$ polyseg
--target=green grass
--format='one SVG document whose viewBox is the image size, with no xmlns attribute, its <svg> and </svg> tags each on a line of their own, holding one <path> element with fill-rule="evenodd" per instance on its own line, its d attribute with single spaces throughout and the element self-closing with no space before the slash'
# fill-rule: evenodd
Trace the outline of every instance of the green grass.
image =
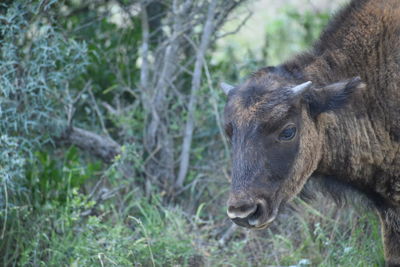
<svg viewBox="0 0 400 267">
<path fill-rule="evenodd" d="M 150 199 L 143 196 L 140 189 L 127 186 L 135 182 L 118 178 L 118 162 L 110 170 L 98 172 L 101 166 L 96 163 L 83 162 L 76 149 L 70 148 L 63 156 L 64 160 L 56 162 L 51 155 L 41 152 L 37 154 L 32 166 L 27 172 L 26 195 L 22 205 L 12 204 L 8 210 L 7 221 L 1 220 L 5 235 L 0 244 L 0 262 L 5 266 L 265 266 L 383 266 L 383 256 L 378 219 L 374 214 L 349 208 L 338 208 L 327 200 L 319 199 L 315 205 L 318 209 L 299 200 L 294 201 L 293 205 L 297 212 L 285 212 L 269 229 L 261 231 L 249 231 L 239 227 L 224 246 L 219 245 L 218 240 L 230 225 L 224 214 L 224 206 L 215 207 L 224 201 L 224 194 L 201 203 L 195 212 L 185 211 L 182 205 L 173 206 L 164 204 L 162 197 L 154 196 Z M 209 183 L 209 190 L 217 190 L 220 185 Z M 105 180 L 96 173 L 105 173 L 109 177 Z M 3 210 L 0 217 L 5 219 Z"/>
<path fill-rule="evenodd" d="M 98 210 L 99 214 L 82 217 L 82 212 L 94 206 L 86 197 L 76 192 L 65 206 L 54 204 L 48 204 L 39 211 L 22 209 L 14 210 L 9 218 L 9 225 L 5 242 L 13 247 L 2 248 L 3 255 L 11 261 L 2 261 L 8 266 L 53 266 L 61 265 L 68 266 L 192 266 L 196 262 L 201 266 L 261 266 L 272 265 L 287 266 L 305 262 L 312 266 L 381 266 L 383 262 L 378 221 L 373 215 L 360 216 L 355 214 L 352 218 L 346 218 L 349 211 L 342 213 L 337 221 L 318 219 L 308 215 L 304 218 L 294 214 L 286 215 L 285 220 L 275 225 L 269 230 L 254 232 L 238 229 L 231 240 L 223 247 L 218 246 L 216 230 L 221 222 L 206 221 L 190 216 L 179 208 L 163 207 L 157 199 L 150 203 L 145 199 L 138 199 L 131 208 L 120 213 L 111 200 Z M 14 254 L 17 250 L 21 255 Z"/>
</svg>

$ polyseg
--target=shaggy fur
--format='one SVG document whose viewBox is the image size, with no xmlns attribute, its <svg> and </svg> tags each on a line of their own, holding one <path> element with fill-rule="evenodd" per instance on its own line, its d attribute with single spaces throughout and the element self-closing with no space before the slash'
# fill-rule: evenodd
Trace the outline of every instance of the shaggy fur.
<svg viewBox="0 0 400 267">
<path fill-rule="evenodd" d="M 381 219 L 386 262 L 388 266 L 400 266 L 400 79 L 400 0 L 353 0 L 349 5 L 336 15 L 311 50 L 279 66 L 261 69 L 240 86 L 230 92 L 225 110 L 226 131 L 232 139 L 233 153 L 232 192 L 228 204 L 234 208 L 245 202 L 253 201 L 263 203 L 254 215 L 261 221 L 266 220 L 283 204 L 299 193 L 307 181 L 322 184 L 330 191 L 339 188 L 350 188 L 363 194 L 372 202 Z M 289 142 L 277 139 L 288 124 L 297 126 L 297 135 Z M 299 95 L 292 94 L 290 88 L 307 81 L 312 81 L 313 86 Z M 241 218 L 241 225 L 249 227 Z"/>
</svg>

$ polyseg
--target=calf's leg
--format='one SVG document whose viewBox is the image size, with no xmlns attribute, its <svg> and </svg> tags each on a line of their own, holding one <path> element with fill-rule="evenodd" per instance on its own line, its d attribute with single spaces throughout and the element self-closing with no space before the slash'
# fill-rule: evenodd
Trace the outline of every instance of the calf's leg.
<svg viewBox="0 0 400 267">
<path fill-rule="evenodd" d="M 378 213 L 381 221 L 382 235 L 384 246 L 386 266 L 391 267 L 400 267 L 400 208 L 394 209 L 396 208 L 386 208 L 380 209 Z"/>
</svg>

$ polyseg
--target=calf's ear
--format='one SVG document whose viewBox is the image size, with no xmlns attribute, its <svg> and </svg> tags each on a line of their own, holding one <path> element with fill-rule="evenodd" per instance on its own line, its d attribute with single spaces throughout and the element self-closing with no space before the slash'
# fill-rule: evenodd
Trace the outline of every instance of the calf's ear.
<svg viewBox="0 0 400 267">
<path fill-rule="evenodd" d="M 230 95 L 229 94 L 234 88 L 235 87 L 231 85 L 223 82 L 221 82 L 220 85 L 221 89 L 223 90 L 226 95 Z"/>
<path fill-rule="evenodd" d="M 331 84 L 321 88 L 313 88 L 303 95 L 310 108 L 310 112 L 313 117 L 315 117 L 324 112 L 342 108 L 350 99 L 354 92 L 367 86 L 362 81 L 360 77 L 356 77 L 351 79 Z"/>
</svg>

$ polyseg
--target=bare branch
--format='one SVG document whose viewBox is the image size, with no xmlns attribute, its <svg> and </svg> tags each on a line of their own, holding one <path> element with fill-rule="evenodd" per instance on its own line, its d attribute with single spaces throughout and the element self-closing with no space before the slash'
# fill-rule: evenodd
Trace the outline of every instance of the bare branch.
<svg viewBox="0 0 400 267">
<path fill-rule="evenodd" d="M 67 114 L 67 123 L 68 127 L 71 127 L 72 125 L 73 117 L 76 110 L 75 108 L 75 104 L 79 101 L 83 93 L 87 91 L 91 83 L 90 82 L 90 81 L 86 83 L 83 89 L 79 91 L 79 92 L 73 100 L 68 87 L 67 85 L 66 90 L 67 95 L 66 97 L 66 101 L 63 101 L 64 105 L 65 103 L 65 107 Z"/>
<path fill-rule="evenodd" d="M 190 150 L 194 128 L 194 114 L 196 106 L 197 98 L 197 93 L 200 87 L 203 66 L 204 62 L 204 58 L 205 54 L 210 42 L 214 29 L 214 15 L 217 4 L 217 0 L 213 0 L 209 5 L 208 10 L 207 19 L 205 23 L 200 45 L 196 55 L 196 60 L 194 70 L 194 74 L 192 80 L 192 85 L 189 103 L 188 108 L 188 115 L 185 127 L 184 136 L 181 153 L 181 160 L 178 177 L 175 185 L 178 189 L 182 187 L 188 171 L 190 154 Z"/>
<path fill-rule="evenodd" d="M 106 102 L 103 102 L 101 103 L 104 108 L 107 109 L 108 112 L 113 115 L 116 116 L 120 115 L 120 112 L 116 109 Z"/>
<path fill-rule="evenodd" d="M 108 137 L 110 136 L 105 126 L 105 124 L 104 119 L 100 110 L 98 106 L 95 98 L 92 91 L 92 87 L 90 86 L 88 89 L 89 94 L 91 98 L 95 110 L 100 122 L 102 130 Z"/>
<path fill-rule="evenodd" d="M 219 12 L 216 17 L 215 22 L 215 28 L 218 29 L 222 26 L 228 17 L 228 16 L 232 11 L 233 10 L 248 0 L 239 0 L 237 1 L 220 1 L 220 8 L 218 8 Z"/>
<path fill-rule="evenodd" d="M 146 90 L 148 86 L 149 66 L 148 56 L 149 50 L 149 24 L 147 12 L 146 8 L 146 4 L 142 2 L 141 5 L 141 12 L 142 34 L 141 55 L 142 60 L 140 78 L 140 85 L 142 90 Z"/>
<path fill-rule="evenodd" d="M 253 15 L 253 11 L 251 10 L 249 10 L 246 16 L 234 30 L 223 34 L 216 37 L 217 39 L 225 37 L 229 35 L 232 35 L 238 33 L 240 30 L 247 22 L 252 16 Z"/>
<path fill-rule="evenodd" d="M 220 135 L 223 142 L 226 153 L 226 158 L 230 158 L 229 148 L 227 139 L 224 133 L 223 125 L 220 114 L 219 115 L 218 106 L 217 95 L 213 86 L 211 77 L 207 63 L 205 63 L 204 66 L 206 76 L 208 84 L 209 89 L 210 87 L 211 95 L 211 102 L 213 107 L 217 125 L 218 126 Z"/>
<path fill-rule="evenodd" d="M 115 141 L 108 137 L 99 135 L 95 133 L 89 131 L 74 127 L 67 129 L 57 141 L 62 144 L 65 143 L 74 145 L 89 153 L 94 155 L 98 157 L 104 161 L 108 163 L 112 161 L 117 155 L 121 153 L 121 146 Z"/>
</svg>

